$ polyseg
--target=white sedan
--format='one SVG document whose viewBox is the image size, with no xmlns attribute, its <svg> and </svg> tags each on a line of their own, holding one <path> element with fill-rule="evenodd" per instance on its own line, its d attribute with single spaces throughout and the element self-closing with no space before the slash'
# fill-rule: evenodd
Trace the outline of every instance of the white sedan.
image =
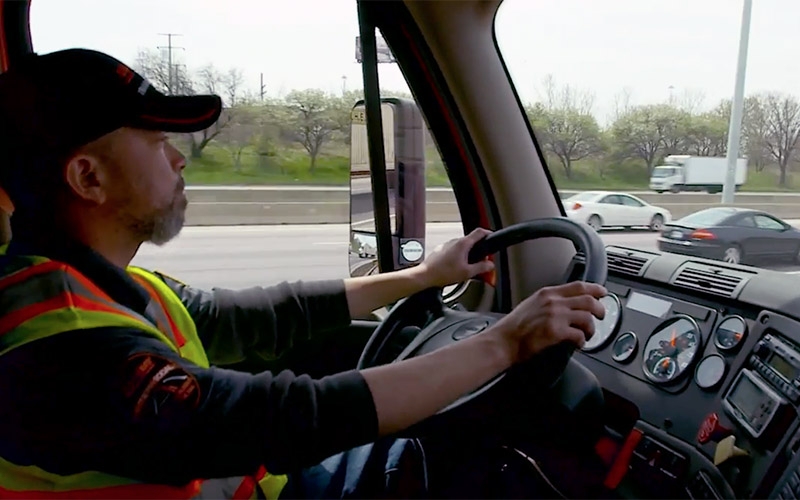
<svg viewBox="0 0 800 500">
<path fill-rule="evenodd" d="M 589 191 L 576 194 L 562 201 L 567 215 L 570 219 L 586 223 L 597 231 L 604 227 L 647 227 L 654 231 L 661 231 L 665 223 L 671 221 L 671 213 L 663 207 L 654 206 L 635 196 L 626 193 L 603 191 Z"/>
</svg>

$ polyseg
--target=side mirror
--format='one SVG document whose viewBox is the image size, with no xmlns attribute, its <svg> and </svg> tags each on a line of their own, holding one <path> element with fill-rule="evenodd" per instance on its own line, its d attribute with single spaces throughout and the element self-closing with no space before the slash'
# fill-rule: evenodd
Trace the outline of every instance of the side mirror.
<svg viewBox="0 0 800 500">
<path fill-rule="evenodd" d="M 424 124 L 421 113 L 413 99 L 383 98 L 381 110 L 386 165 L 386 169 L 394 268 L 398 269 L 419 264 L 425 257 L 425 226 L 426 222 L 425 203 L 426 190 L 425 181 L 425 148 Z M 377 252 L 377 239 L 374 221 L 373 199 L 365 107 L 362 99 L 356 103 L 351 114 L 350 147 L 350 228 L 349 267 L 351 277 L 378 273 Z"/>
</svg>

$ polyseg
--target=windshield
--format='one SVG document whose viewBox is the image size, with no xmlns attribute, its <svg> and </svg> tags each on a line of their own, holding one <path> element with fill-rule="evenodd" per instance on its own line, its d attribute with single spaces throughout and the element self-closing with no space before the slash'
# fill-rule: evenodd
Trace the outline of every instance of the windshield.
<svg viewBox="0 0 800 500">
<path fill-rule="evenodd" d="M 658 178 L 659 177 L 667 177 L 672 175 L 673 174 L 673 170 L 672 168 L 668 168 L 656 167 L 652 173 L 652 177 Z"/>
<path fill-rule="evenodd" d="M 540 0 L 503 0 L 495 19 L 497 44 L 558 192 L 610 191 L 635 195 L 649 204 L 644 206 L 601 204 L 569 211 L 568 216 L 596 228 L 605 243 L 645 250 L 690 254 L 689 244 L 664 246 L 659 242 L 671 235 L 661 229 L 673 220 L 708 226 L 728 215 L 723 211 L 703 211 L 720 205 L 729 169 L 727 154 L 743 16 L 743 0 L 655 0 L 647 2 L 628 0 Z M 800 15 L 800 3 L 795 0 L 772 0 L 752 3 L 743 92 L 738 152 L 731 160 L 733 206 L 763 209 L 793 226 L 800 227 L 800 180 L 797 167 L 800 157 L 800 65 L 781 62 L 795 60 L 800 40 L 795 24 Z M 759 262 L 757 266 L 800 273 L 800 266 L 777 262 Z M 722 250 L 693 255 L 711 258 L 724 254 Z M 633 233 L 625 228 L 642 228 Z"/>
</svg>

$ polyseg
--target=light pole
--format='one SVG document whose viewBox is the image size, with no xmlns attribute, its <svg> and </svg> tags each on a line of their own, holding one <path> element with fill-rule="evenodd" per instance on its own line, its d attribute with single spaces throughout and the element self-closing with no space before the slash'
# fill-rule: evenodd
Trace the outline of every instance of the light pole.
<svg viewBox="0 0 800 500">
<path fill-rule="evenodd" d="M 738 160 L 744 99 L 744 89 L 750 26 L 752 0 L 743 0 L 743 6 L 735 87 L 729 126 L 727 153 L 727 170 L 721 200 L 723 204 L 733 204 L 736 181 L 735 177 Z"/>
</svg>

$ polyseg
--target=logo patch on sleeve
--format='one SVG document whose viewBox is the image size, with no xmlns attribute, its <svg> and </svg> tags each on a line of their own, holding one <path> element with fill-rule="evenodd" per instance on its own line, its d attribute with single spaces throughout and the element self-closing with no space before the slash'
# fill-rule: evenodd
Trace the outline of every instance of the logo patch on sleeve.
<svg viewBox="0 0 800 500">
<path fill-rule="evenodd" d="M 137 353 L 126 360 L 123 376 L 123 394 L 132 406 L 131 410 L 134 421 L 166 418 L 189 413 L 199 405 L 201 394 L 199 384 L 194 376 L 176 363 L 164 357 L 148 353 Z"/>
</svg>

